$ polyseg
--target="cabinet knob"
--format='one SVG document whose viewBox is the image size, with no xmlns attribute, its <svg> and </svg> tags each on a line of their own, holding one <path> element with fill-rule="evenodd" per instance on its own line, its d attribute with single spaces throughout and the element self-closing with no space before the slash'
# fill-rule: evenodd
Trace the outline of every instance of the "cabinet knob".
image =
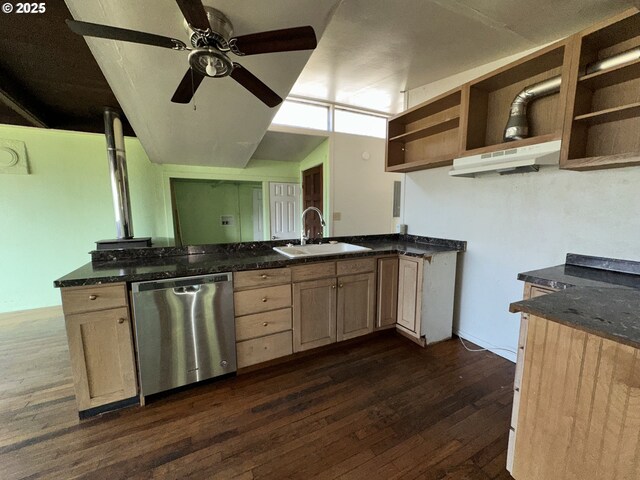
<svg viewBox="0 0 640 480">
<path fill-rule="evenodd" d="M 331 286 L 333 290 L 334 289 L 336 288 L 336 285 L 333 285 Z"/>
<path fill-rule="evenodd" d="M 125 322 L 125 318 L 122 318 L 122 317 L 118 319 L 118 323 L 121 324 L 123 324 Z"/>
<path fill-rule="evenodd" d="M 263 303 L 267 302 L 267 297 L 263 297 L 262 300 Z"/>
<path fill-rule="evenodd" d="M 341 282 L 339 285 L 340 288 L 343 288 L 343 284 Z"/>
<path fill-rule="evenodd" d="M 266 274 L 262 274 L 261 277 L 263 279 L 267 279 L 268 277 L 268 275 Z"/>
<path fill-rule="evenodd" d="M 268 322 L 263 322 L 263 324 L 262 325 L 266 327 L 267 325 L 268 327 Z"/>
<path fill-rule="evenodd" d="M 97 299 L 97 295 L 93 294 L 92 294 L 90 295 L 89 296 L 89 300 L 95 300 Z"/>
</svg>

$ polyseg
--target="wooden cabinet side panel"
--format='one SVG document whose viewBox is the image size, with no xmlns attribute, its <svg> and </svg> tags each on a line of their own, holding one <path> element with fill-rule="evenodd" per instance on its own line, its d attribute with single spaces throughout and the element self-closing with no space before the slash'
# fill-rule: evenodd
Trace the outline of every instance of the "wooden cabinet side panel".
<svg viewBox="0 0 640 480">
<path fill-rule="evenodd" d="M 518 421 L 513 470 L 513 477 L 520 480 L 555 478 L 564 479 L 596 478 L 605 480 L 617 478 L 640 478 L 640 460 L 637 455 L 640 426 L 640 376 L 637 349 L 530 315 Z"/>
<path fill-rule="evenodd" d="M 421 335 L 425 337 L 427 345 L 451 338 L 453 326 L 453 316 L 457 252 L 438 253 L 425 260 L 423 270 L 423 282 L 421 294 L 422 300 L 419 318 Z"/>
<path fill-rule="evenodd" d="M 398 303 L 398 282 L 399 260 L 396 256 L 389 258 L 382 258 L 378 260 L 378 281 L 377 304 L 377 316 L 376 325 L 378 329 L 396 324 Z"/>
<path fill-rule="evenodd" d="M 345 340 L 373 332 L 375 313 L 375 273 L 370 273 L 342 277 L 338 277 L 337 319 L 337 341 Z"/>
<path fill-rule="evenodd" d="M 294 283 L 293 288 L 293 338 L 294 352 L 302 351 L 336 342 L 336 278 L 327 279 Z"/>
</svg>

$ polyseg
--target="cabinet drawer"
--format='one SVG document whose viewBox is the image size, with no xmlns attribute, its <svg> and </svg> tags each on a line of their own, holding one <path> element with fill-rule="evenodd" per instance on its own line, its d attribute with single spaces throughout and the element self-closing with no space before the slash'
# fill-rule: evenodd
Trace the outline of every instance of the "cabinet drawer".
<svg viewBox="0 0 640 480">
<path fill-rule="evenodd" d="M 238 368 L 241 368 L 260 363 L 277 358 L 293 354 L 292 339 L 292 331 L 288 331 L 236 343 Z"/>
<path fill-rule="evenodd" d="M 261 288 L 250 290 L 246 290 L 234 293 L 234 301 L 235 315 L 240 316 L 267 311 L 279 309 L 291 306 L 291 286 L 287 284 L 278 286 Z"/>
<path fill-rule="evenodd" d="M 241 317 L 236 317 L 235 321 L 236 333 L 236 341 L 241 341 L 285 331 L 292 329 L 292 324 L 291 307 L 279 310 L 249 315 Z"/>
<path fill-rule="evenodd" d="M 280 268 L 276 269 L 271 269 L 257 270 L 238 272 L 234 274 L 234 289 L 240 289 L 264 286 L 268 286 L 289 283 L 291 282 L 291 273 L 289 269 L 285 268 Z"/>
<path fill-rule="evenodd" d="M 290 267 L 293 282 L 297 282 L 330 277 L 336 275 L 336 267 L 335 262 L 326 262 L 322 263 L 316 263 L 297 266 Z"/>
<path fill-rule="evenodd" d="M 363 258 L 359 259 L 337 262 L 337 275 L 348 275 L 362 273 L 375 272 L 376 268 L 376 260 L 373 258 Z"/>
<path fill-rule="evenodd" d="M 127 294 L 124 282 L 116 284 L 81 287 L 73 287 L 63 288 L 61 292 L 64 314 L 70 314 L 127 306 Z"/>
</svg>

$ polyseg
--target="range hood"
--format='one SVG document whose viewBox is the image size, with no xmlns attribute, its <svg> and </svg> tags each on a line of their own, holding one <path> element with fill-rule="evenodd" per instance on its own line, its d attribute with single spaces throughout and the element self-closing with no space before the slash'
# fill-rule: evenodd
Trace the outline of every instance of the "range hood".
<svg viewBox="0 0 640 480">
<path fill-rule="evenodd" d="M 466 157 L 454 159 L 452 169 L 448 172 L 451 176 L 474 177 L 478 175 L 496 172 L 502 175 L 507 174 L 537 171 L 541 165 L 558 165 L 559 161 L 561 141 L 555 140 L 538 144 L 509 149 Z"/>
</svg>

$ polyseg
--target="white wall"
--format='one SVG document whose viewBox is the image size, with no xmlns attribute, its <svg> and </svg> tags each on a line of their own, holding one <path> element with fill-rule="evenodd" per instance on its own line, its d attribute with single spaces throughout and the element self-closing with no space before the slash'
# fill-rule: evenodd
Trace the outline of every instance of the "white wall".
<svg viewBox="0 0 640 480">
<path fill-rule="evenodd" d="M 385 151 L 385 139 L 340 133 L 333 133 L 332 138 L 332 165 L 331 169 L 332 181 L 332 212 L 340 214 L 340 219 L 333 222 L 333 236 L 388 233 L 394 231 L 393 210 L 393 182 L 403 179 L 401 174 L 386 173 L 384 169 Z"/>
<path fill-rule="evenodd" d="M 404 222 L 409 225 L 409 233 L 464 240 L 468 241 L 468 251 L 464 254 L 458 284 L 456 329 L 462 337 L 488 348 L 501 347 L 516 351 L 520 316 L 508 313 L 508 303 L 521 299 L 523 284 L 516 279 L 519 272 L 563 263 L 567 252 L 640 260 L 640 167 L 588 172 L 561 171 L 556 167 L 543 169 L 537 173 L 482 177 L 473 179 L 448 177 L 449 166 L 407 174 L 405 180 Z M 435 84 L 423 86 L 409 93 L 409 99 L 412 106 L 498 66 L 499 61 L 489 67 L 480 67 Z M 513 354 L 495 349 L 496 354 L 515 359 Z"/>
</svg>

